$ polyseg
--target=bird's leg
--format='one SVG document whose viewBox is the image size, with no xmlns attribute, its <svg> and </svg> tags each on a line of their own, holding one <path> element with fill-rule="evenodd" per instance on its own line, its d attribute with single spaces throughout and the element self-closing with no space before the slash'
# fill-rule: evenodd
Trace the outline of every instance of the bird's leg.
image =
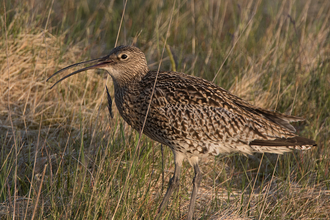
<svg viewBox="0 0 330 220">
<path fill-rule="evenodd" d="M 193 218 L 195 203 L 198 191 L 202 177 L 202 174 L 199 168 L 198 163 L 197 163 L 193 164 L 195 175 L 193 181 L 193 190 L 191 196 L 191 197 L 188 214 L 188 218 L 186 219 L 191 220 Z"/>
<path fill-rule="evenodd" d="M 183 160 L 185 157 L 185 155 L 172 149 L 174 155 L 175 167 L 174 173 L 171 179 L 170 179 L 168 188 L 166 193 L 160 206 L 159 207 L 156 219 L 158 219 L 161 213 L 166 206 L 168 202 L 170 197 L 173 192 L 179 185 L 179 180 L 181 172 L 182 164 Z"/>
<path fill-rule="evenodd" d="M 168 202 L 170 197 L 173 192 L 179 185 L 179 180 L 181 172 L 181 166 L 183 165 L 175 163 L 175 167 L 174 174 L 170 180 L 169 183 L 167 191 L 160 206 L 159 207 L 157 215 L 158 218 L 159 216 L 162 211 L 166 206 Z"/>
</svg>

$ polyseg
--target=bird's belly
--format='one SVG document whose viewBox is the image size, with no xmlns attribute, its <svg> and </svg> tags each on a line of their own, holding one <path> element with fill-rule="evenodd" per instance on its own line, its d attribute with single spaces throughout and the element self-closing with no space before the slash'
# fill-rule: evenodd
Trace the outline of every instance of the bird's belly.
<svg viewBox="0 0 330 220">
<path fill-rule="evenodd" d="M 226 153 L 237 152 L 241 152 L 247 154 L 251 154 L 251 149 L 248 145 L 244 145 L 239 146 L 235 143 L 229 139 L 225 140 L 220 138 L 215 138 L 211 141 L 200 136 L 206 136 L 202 134 L 203 128 L 199 127 L 195 128 L 191 127 L 194 132 L 186 131 L 180 129 L 176 129 L 175 125 L 168 122 L 164 119 L 160 120 L 161 115 L 159 113 L 157 116 L 158 120 L 155 120 L 156 116 L 154 112 L 150 111 L 147 118 L 145 125 L 143 129 L 143 133 L 152 139 L 162 144 L 169 146 L 172 150 L 177 151 L 183 153 L 189 157 L 193 156 L 204 157 L 213 156 Z M 143 126 L 145 115 L 140 112 L 130 109 L 130 112 L 122 111 L 121 114 L 124 120 L 136 130 L 140 132 Z"/>
<path fill-rule="evenodd" d="M 147 108 L 139 102 L 134 102 L 134 104 L 120 106 L 119 111 L 124 120 L 136 130 L 140 132 L 143 127 L 143 133 L 152 139 L 160 143 L 168 146 L 175 151 L 181 152 L 188 156 L 208 157 L 208 156 L 234 152 L 240 152 L 246 154 L 250 154 L 253 150 L 248 144 L 247 142 L 239 140 L 234 134 L 232 135 L 225 134 L 220 126 L 213 126 L 213 124 L 217 122 L 210 121 L 209 123 L 190 123 L 189 118 L 182 109 L 181 114 L 183 115 L 175 115 L 171 114 L 163 108 L 158 108 L 155 106 L 151 106 L 146 120 L 145 119 Z M 197 119 L 192 122 L 199 122 Z"/>
<path fill-rule="evenodd" d="M 246 154 L 251 154 L 253 151 L 249 145 L 245 144 L 237 145 L 233 144 L 223 143 L 220 139 L 216 142 L 212 142 L 193 140 L 185 138 L 175 138 L 175 136 L 168 136 L 163 134 L 169 131 L 164 131 L 158 130 L 158 133 L 154 130 L 150 130 L 149 126 L 146 126 L 143 133 L 152 139 L 162 144 L 169 146 L 172 150 L 180 152 L 184 154 L 188 157 L 197 156 L 201 158 L 204 157 L 215 156 L 221 154 L 226 154 L 234 152 L 240 152 Z"/>
</svg>

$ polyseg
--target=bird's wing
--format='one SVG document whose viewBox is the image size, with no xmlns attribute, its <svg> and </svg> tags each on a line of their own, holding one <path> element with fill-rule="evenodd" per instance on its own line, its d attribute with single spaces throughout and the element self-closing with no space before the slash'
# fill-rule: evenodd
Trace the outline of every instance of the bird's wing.
<svg viewBox="0 0 330 220">
<path fill-rule="evenodd" d="M 251 105 L 238 97 L 231 94 L 225 90 L 208 81 L 181 73 L 169 72 L 160 72 L 158 76 L 156 88 L 153 99 L 153 103 L 160 107 L 161 105 L 167 112 L 171 111 L 174 117 L 180 117 L 176 114 L 183 114 L 184 111 L 192 116 L 184 116 L 187 117 L 199 117 L 196 122 L 190 121 L 191 125 L 202 126 L 208 119 L 211 126 L 225 126 L 220 124 L 227 121 L 230 125 L 225 125 L 232 128 L 234 133 L 241 134 L 238 130 L 242 130 L 241 136 L 247 133 L 242 131 L 247 128 L 256 135 L 247 141 L 251 141 L 257 139 L 265 140 L 278 138 L 291 137 L 296 136 L 292 133 L 296 130 L 288 123 L 291 121 L 303 120 L 301 118 L 293 117 L 271 112 Z M 155 74 L 148 74 L 149 79 L 144 81 L 152 84 L 144 86 L 149 89 L 146 93 L 150 93 L 154 81 L 150 78 L 155 78 Z"/>
</svg>

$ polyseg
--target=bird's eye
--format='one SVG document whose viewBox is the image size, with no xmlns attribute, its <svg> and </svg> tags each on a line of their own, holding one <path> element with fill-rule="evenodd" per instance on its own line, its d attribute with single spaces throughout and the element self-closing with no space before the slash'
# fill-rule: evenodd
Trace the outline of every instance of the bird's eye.
<svg viewBox="0 0 330 220">
<path fill-rule="evenodd" d="M 121 57 L 121 59 L 127 59 L 128 56 L 126 54 L 122 54 Z"/>
</svg>

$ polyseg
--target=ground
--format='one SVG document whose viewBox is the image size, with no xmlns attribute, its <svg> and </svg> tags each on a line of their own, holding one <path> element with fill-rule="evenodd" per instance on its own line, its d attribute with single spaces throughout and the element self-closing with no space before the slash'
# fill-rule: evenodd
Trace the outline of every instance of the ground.
<svg viewBox="0 0 330 220">
<path fill-rule="evenodd" d="M 329 29 L 330 1 L 270 1 L 266 0 L 250 1 L 191 1 L 179 0 L 175 1 L 147 0 L 126 1 L 16 1 L 4 0 L 1 9 L 0 78 L 0 219 L 22 218 L 79 219 L 153 219 L 174 169 L 172 151 L 166 146 L 162 146 L 133 130 L 123 121 L 113 104 L 114 119 L 109 118 L 105 84 L 114 98 L 112 82 L 103 71 L 89 71 L 72 77 L 49 89 L 57 78 L 50 82 L 46 82 L 47 78 L 59 69 L 77 62 L 106 55 L 115 45 L 134 43 L 146 54 L 150 69 L 157 69 L 161 61 L 161 70 L 174 70 L 201 77 L 211 81 L 253 104 L 275 111 L 306 118 L 306 121 L 294 124 L 299 135 L 316 140 L 318 146 L 310 151 L 287 153 L 279 156 L 270 154 L 246 156 L 237 154 L 223 155 L 203 160 L 200 164 L 203 176 L 194 216 L 199 219 L 329 219 L 330 197 L 329 184 L 330 146 L 330 89 L 329 59 L 330 51 Z M 185 219 L 192 186 L 193 169 L 185 161 L 179 191 L 173 195 L 169 206 L 163 214 L 164 219 Z"/>
</svg>

